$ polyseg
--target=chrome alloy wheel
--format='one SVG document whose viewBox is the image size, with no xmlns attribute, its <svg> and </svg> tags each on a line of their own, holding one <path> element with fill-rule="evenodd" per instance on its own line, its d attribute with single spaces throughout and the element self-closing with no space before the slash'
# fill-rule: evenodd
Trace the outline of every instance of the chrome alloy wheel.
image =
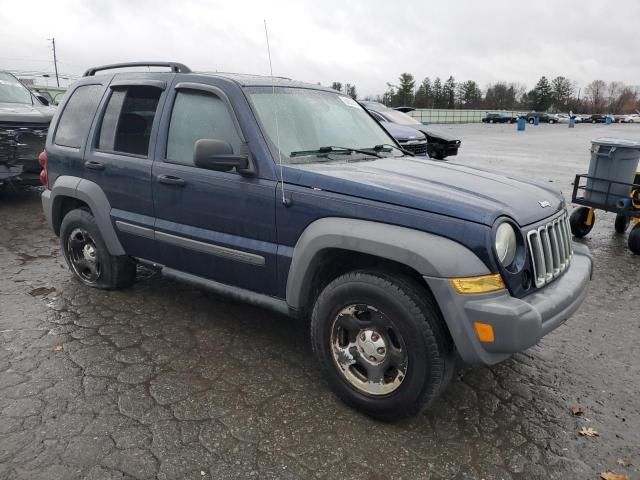
<svg viewBox="0 0 640 480">
<path fill-rule="evenodd" d="M 331 328 L 332 355 L 338 370 L 347 381 L 351 385 L 361 392 L 373 396 L 387 395 L 397 390 L 406 376 L 408 363 L 407 351 L 403 338 L 390 320 L 382 311 L 370 305 L 354 304 L 344 308 L 336 315 Z"/>
<path fill-rule="evenodd" d="M 81 228 L 75 228 L 69 236 L 66 245 L 66 249 L 67 257 L 72 268 L 77 275 L 85 282 L 91 284 L 95 283 L 99 278 L 101 274 L 101 264 L 97 255 L 98 251 L 94 240 L 86 230 Z"/>
</svg>

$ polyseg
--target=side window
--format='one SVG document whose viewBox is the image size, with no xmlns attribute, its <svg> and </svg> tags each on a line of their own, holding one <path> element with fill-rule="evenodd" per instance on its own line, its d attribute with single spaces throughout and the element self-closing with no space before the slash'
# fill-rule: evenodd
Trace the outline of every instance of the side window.
<svg viewBox="0 0 640 480">
<path fill-rule="evenodd" d="M 156 87 L 140 86 L 130 86 L 114 88 L 108 102 L 103 118 L 97 145 L 98 150 L 148 156 L 149 145 L 151 130 L 162 90 Z"/>
<path fill-rule="evenodd" d="M 65 106 L 57 126 L 54 143 L 58 145 L 78 148 L 82 145 L 88 134 L 96 110 L 100 99 L 100 93 L 103 87 L 100 85 L 84 85 L 77 88 L 67 102 Z"/>
<path fill-rule="evenodd" d="M 171 117 L 168 135 L 166 161 L 170 163 L 193 165 L 193 154 L 196 141 L 202 139 L 214 139 L 223 140 L 231 144 L 235 153 L 240 152 L 241 140 L 237 131 L 231 115 L 225 102 L 215 95 L 208 93 L 192 90 L 179 90 L 176 96 Z"/>
</svg>

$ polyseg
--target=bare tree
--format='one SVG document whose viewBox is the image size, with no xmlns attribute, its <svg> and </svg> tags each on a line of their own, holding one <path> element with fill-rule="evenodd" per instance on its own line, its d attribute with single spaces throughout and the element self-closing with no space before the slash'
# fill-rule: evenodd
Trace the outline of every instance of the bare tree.
<svg viewBox="0 0 640 480">
<path fill-rule="evenodd" d="M 605 113 L 606 101 L 605 97 L 607 84 L 602 80 L 593 80 L 585 89 L 585 94 L 587 98 L 589 103 L 589 107 L 593 113 Z"/>
</svg>

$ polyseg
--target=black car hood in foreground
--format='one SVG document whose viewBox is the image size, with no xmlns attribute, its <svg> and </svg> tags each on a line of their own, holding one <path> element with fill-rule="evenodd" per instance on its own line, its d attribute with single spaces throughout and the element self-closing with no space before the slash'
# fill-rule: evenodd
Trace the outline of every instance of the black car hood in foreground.
<svg viewBox="0 0 640 480">
<path fill-rule="evenodd" d="M 44 106 L 9 103 L 0 103 L 0 126 L 4 123 L 23 123 L 31 125 L 36 124 L 42 124 L 46 126 L 49 124 L 55 112 L 55 108 Z"/>
<path fill-rule="evenodd" d="M 285 167 L 285 181 L 290 183 L 440 214 L 488 225 L 492 225 L 499 216 L 509 216 L 522 227 L 546 218 L 564 207 L 564 198 L 560 192 L 539 184 L 457 164 L 436 162 L 408 157 L 347 162 L 342 161 L 289 165 Z"/>
</svg>

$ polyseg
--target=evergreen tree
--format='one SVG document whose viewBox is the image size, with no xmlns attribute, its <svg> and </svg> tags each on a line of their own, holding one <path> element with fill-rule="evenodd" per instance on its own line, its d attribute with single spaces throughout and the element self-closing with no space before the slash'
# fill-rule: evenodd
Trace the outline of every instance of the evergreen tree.
<svg viewBox="0 0 640 480">
<path fill-rule="evenodd" d="M 331 84 L 331 88 L 340 92 L 342 92 L 342 84 L 339 82 L 334 82 Z"/>
<path fill-rule="evenodd" d="M 475 109 L 480 107 L 482 102 L 482 93 L 476 82 L 472 80 L 468 80 L 468 81 L 458 84 L 458 103 L 462 108 Z"/>
<path fill-rule="evenodd" d="M 436 77 L 433 84 L 433 95 L 432 108 L 444 108 L 443 94 L 443 90 L 441 81 L 439 77 Z"/>
<path fill-rule="evenodd" d="M 413 106 L 417 108 L 430 108 L 432 101 L 432 88 L 430 79 L 427 76 L 422 82 L 419 87 L 416 93 Z"/>
<path fill-rule="evenodd" d="M 454 77 L 450 76 L 445 83 L 443 87 L 443 94 L 445 107 L 451 109 L 455 108 L 456 104 L 456 85 Z"/>
<path fill-rule="evenodd" d="M 534 88 L 530 93 L 529 96 L 532 103 L 532 108 L 537 111 L 547 111 L 551 105 L 553 101 L 551 85 L 546 77 L 542 76 Z"/>
<path fill-rule="evenodd" d="M 405 72 L 400 75 L 399 80 L 399 84 L 397 94 L 398 101 L 400 102 L 400 106 L 411 106 L 413 103 L 413 99 L 415 83 L 415 80 L 412 74 Z"/>
</svg>

